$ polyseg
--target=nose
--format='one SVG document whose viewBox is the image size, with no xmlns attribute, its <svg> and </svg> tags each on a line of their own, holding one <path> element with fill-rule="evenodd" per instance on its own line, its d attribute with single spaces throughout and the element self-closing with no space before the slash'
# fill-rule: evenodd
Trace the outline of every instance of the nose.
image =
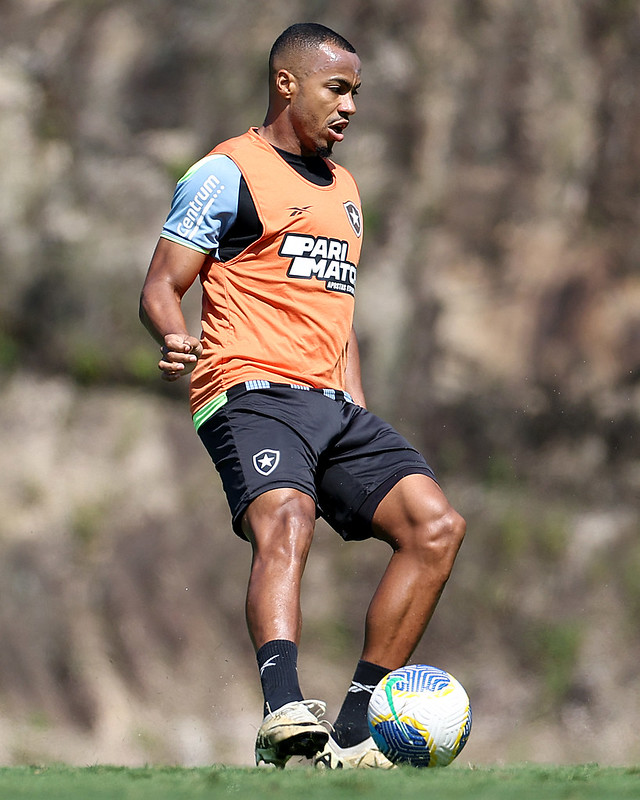
<svg viewBox="0 0 640 800">
<path fill-rule="evenodd" d="M 338 110 L 342 113 L 349 115 L 356 114 L 356 106 L 354 98 L 352 92 L 347 92 L 341 96 L 341 102 Z"/>
</svg>

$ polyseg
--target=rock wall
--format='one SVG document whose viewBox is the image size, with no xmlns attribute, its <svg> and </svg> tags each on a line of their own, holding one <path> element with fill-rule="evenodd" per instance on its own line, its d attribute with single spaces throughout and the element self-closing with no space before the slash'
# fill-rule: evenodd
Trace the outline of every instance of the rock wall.
<svg viewBox="0 0 640 800">
<path fill-rule="evenodd" d="M 357 315 L 368 401 L 424 450 L 470 527 L 456 570 L 416 658 L 449 668 L 468 688 L 475 706 L 474 730 L 464 757 L 478 763 L 514 759 L 624 763 L 637 759 L 638 547 L 640 307 L 637 132 L 640 13 L 635 2 L 471 0 L 303 2 L 222 2 L 6 0 L 0 8 L 0 275 L 0 428 L 2 432 L 0 548 L 0 761 L 7 764 L 57 760 L 79 763 L 250 763 L 261 700 L 242 612 L 249 548 L 229 532 L 228 514 L 216 476 L 187 419 L 184 386 L 163 387 L 157 377 L 155 348 L 136 320 L 139 289 L 177 177 L 216 142 L 263 120 L 267 49 L 285 25 L 310 16 L 341 31 L 356 45 L 364 65 L 358 113 L 337 156 L 360 180 L 366 223 Z M 361 645 L 361 617 L 388 555 L 381 544 L 344 545 L 320 523 L 305 584 L 302 685 L 337 709 Z M 196 293 L 186 303 L 197 330 Z"/>
</svg>

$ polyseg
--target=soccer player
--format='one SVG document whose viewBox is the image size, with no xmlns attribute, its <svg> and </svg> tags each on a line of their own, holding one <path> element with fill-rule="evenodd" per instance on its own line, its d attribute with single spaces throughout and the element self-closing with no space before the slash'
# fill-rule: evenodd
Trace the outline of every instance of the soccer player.
<svg viewBox="0 0 640 800">
<path fill-rule="evenodd" d="M 366 409 L 360 374 L 357 339 L 352 327 L 355 283 L 363 230 L 360 197 L 352 175 L 329 158 L 335 144 L 341 142 L 355 110 L 362 65 L 352 45 L 334 31 L 313 22 L 293 25 L 277 37 L 270 54 L 269 104 L 263 125 L 218 145 L 179 180 L 170 212 L 150 264 L 141 297 L 141 320 L 161 346 L 160 371 L 170 382 L 190 373 L 190 401 L 194 424 L 219 473 L 231 510 L 233 530 L 252 546 L 252 563 L 246 600 L 246 619 L 256 654 L 264 698 L 264 718 L 256 740 L 256 760 L 283 767 L 291 755 L 306 756 L 322 767 L 390 766 L 369 737 L 366 714 L 370 693 L 384 675 L 408 662 L 427 625 L 452 568 L 466 526 L 461 516 L 450 506 L 425 460 L 399 433 Z M 348 541 L 376 538 L 389 544 L 393 554 L 367 611 L 362 655 L 330 736 L 323 719 L 325 703 L 304 698 L 297 677 L 301 581 L 318 514 Z M 188 332 L 181 309 L 181 298 L 198 277 L 203 289 L 201 336 Z"/>
</svg>

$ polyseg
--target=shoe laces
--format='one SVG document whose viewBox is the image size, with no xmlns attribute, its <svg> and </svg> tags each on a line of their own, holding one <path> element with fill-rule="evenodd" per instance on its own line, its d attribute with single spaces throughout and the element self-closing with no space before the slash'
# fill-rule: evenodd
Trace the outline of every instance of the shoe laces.
<svg viewBox="0 0 640 800">
<path fill-rule="evenodd" d="M 321 700 L 303 700 L 302 702 L 305 707 L 314 715 L 319 722 L 323 721 L 323 718 L 326 712 L 326 703 Z"/>
<path fill-rule="evenodd" d="M 279 716 L 285 716 L 295 722 L 308 722 L 309 714 L 313 715 L 318 722 L 321 722 L 326 710 L 326 703 L 318 700 L 304 700 L 300 701 L 293 701 L 272 712 L 274 720 Z"/>
</svg>

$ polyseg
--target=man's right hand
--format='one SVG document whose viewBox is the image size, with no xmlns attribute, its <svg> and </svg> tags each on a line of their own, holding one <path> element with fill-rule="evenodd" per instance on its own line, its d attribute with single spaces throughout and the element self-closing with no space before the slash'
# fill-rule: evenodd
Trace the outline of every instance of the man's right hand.
<svg viewBox="0 0 640 800">
<path fill-rule="evenodd" d="M 192 336 L 180 334 L 169 334 L 164 337 L 164 344 L 161 348 L 162 357 L 157 366 L 162 372 L 162 378 L 167 381 L 174 381 L 192 371 L 202 353 L 202 345 L 200 341 Z"/>
</svg>

